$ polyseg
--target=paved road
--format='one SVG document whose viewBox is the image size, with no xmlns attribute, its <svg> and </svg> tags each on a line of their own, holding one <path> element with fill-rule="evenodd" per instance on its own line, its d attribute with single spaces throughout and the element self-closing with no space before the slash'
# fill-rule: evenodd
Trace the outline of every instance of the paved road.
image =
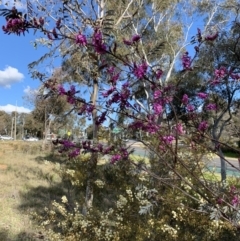
<svg viewBox="0 0 240 241">
<path fill-rule="evenodd" d="M 227 165 L 227 175 L 238 176 L 240 176 L 240 171 L 235 168 L 236 167 L 240 169 L 240 167 L 237 159 L 231 158 L 226 158 L 230 163 L 231 164 L 226 163 Z M 144 147 L 141 143 L 132 141 L 131 142 L 129 141 L 127 145 L 129 146 L 130 145 L 134 150 L 134 154 L 137 155 L 144 157 L 148 157 L 149 153 Z M 209 170 L 213 170 L 216 172 L 220 173 L 220 158 L 216 156 L 206 162 L 208 162 L 207 168 L 209 168 Z"/>
</svg>

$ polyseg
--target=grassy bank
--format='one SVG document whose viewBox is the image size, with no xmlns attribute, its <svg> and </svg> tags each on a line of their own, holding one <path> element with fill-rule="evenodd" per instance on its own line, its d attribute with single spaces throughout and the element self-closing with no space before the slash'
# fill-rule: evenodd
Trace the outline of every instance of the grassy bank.
<svg viewBox="0 0 240 241">
<path fill-rule="evenodd" d="M 50 202 L 59 196 L 61 192 L 57 187 L 61 180 L 55 171 L 54 164 L 48 162 L 45 157 L 45 153 L 42 152 L 40 144 L 17 142 L 0 142 L 0 149 L 0 214 L 1 218 L 0 223 L 0 241 L 28 241 L 43 240 L 44 237 L 34 224 L 30 214 L 33 211 L 40 210 L 50 205 Z"/>
</svg>

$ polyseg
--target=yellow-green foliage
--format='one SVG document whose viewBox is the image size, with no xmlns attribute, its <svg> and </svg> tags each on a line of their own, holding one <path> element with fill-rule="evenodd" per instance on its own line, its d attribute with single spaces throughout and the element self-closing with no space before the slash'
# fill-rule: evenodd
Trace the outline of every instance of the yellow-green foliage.
<svg viewBox="0 0 240 241">
<path fill-rule="evenodd" d="M 132 167 L 129 162 L 123 161 L 114 165 L 106 164 L 98 166 L 94 182 L 94 195 L 93 208 L 84 216 L 82 212 L 84 205 L 84 200 L 87 178 L 86 174 L 87 166 L 90 156 L 82 156 L 63 165 L 57 165 L 63 179 L 77 189 L 74 196 L 63 196 L 61 200 L 53 202 L 51 208 L 45 210 L 45 216 L 41 217 L 36 213 L 37 218 L 41 220 L 41 226 L 46 228 L 48 240 L 55 241 L 77 241 L 81 240 L 118 241 L 127 240 L 131 241 L 164 240 L 173 241 L 177 240 L 184 241 L 194 241 L 198 240 L 205 241 L 230 240 L 235 241 L 240 240 L 236 230 L 227 222 L 210 220 L 209 215 L 196 210 L 201 202 L 201 196 L 184 183 L 179 181 L 178 186 L 197 199 L 193 200 L 176 189 L 169 188 L 140 171 L 136 171 L 136 167 Z M 187 180 L 191 183 L 196 182 L 189 177 Z M 192 170 L 197 173 L 195 166 L 191 166 Z"/>
</svg>

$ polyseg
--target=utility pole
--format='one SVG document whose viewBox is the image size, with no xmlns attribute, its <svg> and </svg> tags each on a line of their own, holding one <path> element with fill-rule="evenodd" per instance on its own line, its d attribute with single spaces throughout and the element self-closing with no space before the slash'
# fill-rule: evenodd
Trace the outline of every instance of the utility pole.
<svg viewBox="0 0 240 241">
<path fill-rule="evenodd" d="M 15 118 L 14 129 L 14 139 L 16 142 L 16 121 L 17 117 L 16 119 L 17 113 L 17 103 L 16 105 L 15 116 L 14 120 Z"/>
<path fill-rule="evenodd" d="M 12 121 L 11 130 L 11 136 L 13 139 L 13 123 L 14 117 L 12 117 Z"/>
</svg>

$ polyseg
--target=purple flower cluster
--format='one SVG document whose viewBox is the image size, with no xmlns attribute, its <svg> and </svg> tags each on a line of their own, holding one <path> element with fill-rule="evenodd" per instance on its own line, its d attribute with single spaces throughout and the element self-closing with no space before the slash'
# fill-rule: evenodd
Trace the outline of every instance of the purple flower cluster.
<svg viewBox="0 0 240 241">
<path fill-rule="evenodd" d="M 160 69 L 159 68 L 156 72 L 156 78 L 159 79 L 160 79 L 163 74 L 163 71 Z"/>
<path fill-rule="evenodd" d="M 107 111 L 106 111 L 102 113 L 97 119 L 95 123 L 97 123 L 95 124 L 99 126 L 100 125 L 105 121 L 106 121 L 106 119 Z"/>
<path fill-rule="evenodd" d="M 162 91 L 161 90 L 157 90 L 153 92 L 155 93 L 153 95 L 154 99 L 157 99 L 161 97 L 162 95 Z"/>
<path fill-rule="evenodd" d="M 155 124 L 156 120 L 155 115 L 153 115 L 151 119 L 149 117 L 148 121 L 145 122 L 141 121 L 135 121 L 129 125 L 129 128 L 134 130 L 138 130 L 140 129 L 151 134 L 156 134 L 159 129 L 159 125 Z"/>
<path fill-rule="evenodd" d="M 186 94 L 184 94 L 181 101 L 182 101 L 182 104 L 187 105 L 189 101 L 188 95 Z"/>
<path fill-rule="evenodd" d="M 215 76 L 217 79 L 222 78 L 227 74 L 227 69 L 224 67 L 220 67 L 220 68 L 215 70 L 214 72 Z"/>
<path fill-rule="evenodd" d="M 69 158 L 73 158 L 78 156 L 79 154 L 80 156 L 80 148 L 76 148 L 76 149 L 72 151 L 68 154 Z"/>
<path fill-rule="evenodd" d="M 105 92 L 102 92 L 102 96 L 105 98 L 109 97 L 115 90 L 116 92 L 116 87 L 111 87 L 110 89 Z"/>
<path fill-rule="evenodd" d="M 188 112 L 192 112 L 196 109 L 195 108 L 193 105 L 189 104 L 188 104 L 186 108 Z"/>
<path fill-rule="evenodd" d="M 183 125 L 180 123 L 178 123 L 175 127 L 174 125 L 174 129 L 177 135 L 181 135 L 185 134 L 185 132 L 183 128 Z"/>
<path fill-rule="evenodd" d="M 218 32 L 216 32 L 216 33 L 211 35 L 207 35 L 205 38 L 205 40 L 209 41 L 213 41 L 217 39 L 218 35 Z"/>
<path fill-rule="evenodd" d="M 68 90 L 66 94 L 67 96 L 67 102 L 71 104 L 75 104 L 76 101 L 75 98 L 76 91 L 75 86 L 71 85 L 73 86 L 71 86 L 69 92 Z"/>
<path fill-rule="evenodd" d="M 9 19 L 7 22 L 6 26 L 2 26 L 2 30 L 7 34 L 14 33 L 18 35 L 20 35 L 20 34 L 25 32 L 27 28 L 27 25 L 26 21 L 19 18 L 14 18 L 16 19 Z"/>
<path fill-rule="evenodd" d="M 81 46 L 86 46 L 87 45 L 87 41 L 86 36 L 80 33 L 76 35 L 75 40 L 76 44 L 79 44 Z"/>
<path fill-rule="evenodd" d="M 59 85 L 58 88 L 58 93 L 61 95 L 66 95 L 67 92 L 66 92 L 65 88 L 61 85 Z"/>
<path fill-rule="evenodd" d="M 164 136 L 160 139 L 167 145 L 168 145 L 172 144 L 175 139 L 175 137 L 171 135 L 167 135 L 169 136 Z"/>
<path fill-rule="evenodd" d="M 162 114 L 163 110 L 163 106 L 159 103 L 154 103 L 153 106 L 154 114 L 157 115 Z"/>
<path fill-rule="evenodd" d="M 210 110 L 209 111 L 213 110 L 217 110 L 217 105 L 215 104 L 209 103 L 211 104 L 209 104 L 206 106 L 206 110 Z"/>
<path fill-rule="evenodd" d="M 107 72 L 110 76 L 110 78 L 109 82 L 112 83 L 113 86 L 115 86 L 117 82 L 117 80 L 118 80 L 120 76 L 120 72 L 116 72 L 116 70 L 114 66 L 111 66 L 107 68 Z"/>
<path fill-rule="evenodd" d="M 145 75 L 147 72 L 148 66 L 146 62 L 144 61 L 143 63 L 138 65 L 135 63 L 134 64 L 133 73 L 138 79 L 142 79 Z"/>
<path fill-rule="evenodd" d="M 200 92 L 200 93 L 197 94 L 197 96 L 201 99 L 206 99 L 208 95 L 208 94 Z"/>
<path fill-rule="evenodd" d="M 132 36 L 131 40 L 129 40 L 123 39 L 124 44 L 130 46 L 137 42 L 141 39 L 140 35 L 136 35 Z"/>
<path fill-rule="evenodd" d="M 122 158 L 123 157 L 119 154 L 116 154 L 112 156 L 110 162 L 112 164 L 116 163 L 116 162 L 121 160 Z"/>
<path fill-rule="evenodd" d="M 101 31 L 98 29 L 97 28 L 94 32 L 92 40 L 92 43 L 96 52 L 99 54 L 105 54 L 107 49 L 107 47 L 103 41 L 103 39 Z"/>
<path fill-rule="evenodd" d="M 238 195 L 234 195 L 233 200 L 232 198 L 231 203 L 234 207 L 238 206 L 238 205 L 240 202 L 239 196 Z"/>
<path fill-rule="evenodd" d="M 233 80 L 240 80 L 240 74 L 237 74 L 231 73 L 230 76 Z"/>
<path fill-rule="evenodd" d="M 129 85 L 130 84 L 126 83 L 122 85 L 122 88 L 120 92 L 114 91 L 111 97 L 107 102 L 107 107 L 112 105 L 114 103 L 119 103 L 120 109 L 124 109 L 129 107 L 130 106 L 128 101 L 129 97 L 130 99 L 131 93 L 129 89 Z"/>
<path fill-rule="evenodd" d="M 66 91 L 64 87 L 61 85 L 59 85 L 58 88 L 58 94 L 61 95 L 66 95 L 67 97 L 67 102 L 71 104 L 75 104 L 76 100 L 75 99 L 75 95 L 77 92 L 75 88 L 75 86 L 71 85 L 70 88 L 70 90 Z"/>
<path fill-rule="evenodd" d="M 203 122 L 199 123 L 198 130 L 199 132 L 203 132 L 207 130 L 208 126 L 208 125 L 207 121 L 201 121 Z"/>
<path fill-rule="evenodd" d="M 82 105 L 78 113 L 78 115 L 81 115 L 85 114 L 89 117 L 87 118 L 91 118 L 91 115 L 95 107 L 93 106 L 95 105 L 89 104 L 84 104 L 86 103 L 82 104 Z"/>
<path fill-rule="evenodd" d="M 188 52 L 185 52 L 184 55 L 183 55 L 181 60 L 182 60 L 183 69 L 186 70 L 191 70 L 191 57 L 190 57 Z"/>
</svg>

